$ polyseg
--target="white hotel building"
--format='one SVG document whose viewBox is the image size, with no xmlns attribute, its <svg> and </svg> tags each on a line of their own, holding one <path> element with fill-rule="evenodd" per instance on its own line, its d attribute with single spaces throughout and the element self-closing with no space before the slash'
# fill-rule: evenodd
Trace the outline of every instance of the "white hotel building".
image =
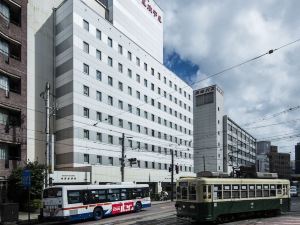
<svg viewBox="0 0 300 225">
<path fill-rule="evenodd" d="M 156 184 L 155 188 L 159 191 L 164 184 L 170 182 L 170 176 L 169 167 L 171 163 L 170 151 L 174 149 L 174 163 L 179 166 L 179 173 L 175 178 L 194 174 L 193 161 L 193 90 L 182 80 L 163 65 L 163 12 L 154 1 L 132 0 L 110 0 L 106 1 L 84 0 L 66 0 L 56 9 L 55 22 L 55 73 L 54 78 L 56 98 L 56 102 L 59 107 L 56 115 L 55 130 L 55 152 L 56 170 L 80 170 L 87 167 L 91 171 L 93 183 L 106 182 L 117 182 L 121 180 L 120 166 L 122 134 L 125 133 L 125 154 L 126 158 L 125 181 L 147 182 Z M 137 164 L 130 165 L 128 159 L 137 158 Z"/>
</svg>

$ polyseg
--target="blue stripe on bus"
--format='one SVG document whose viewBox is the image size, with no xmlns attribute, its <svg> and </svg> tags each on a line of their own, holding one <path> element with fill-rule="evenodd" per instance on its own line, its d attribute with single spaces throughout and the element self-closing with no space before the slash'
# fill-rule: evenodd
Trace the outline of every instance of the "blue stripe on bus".
<svg viewBox="0 0 300 225">
<path fill-rule="evenodd" d="M 81 220 L 88 219 L 93 217 L 93 213 L 92 212 L 90 213 L 85 213 L 73 215 L 70 216 L 69 219 L 71 221 Z"/>
<path fill-rule="evenodd" d="M 151 203 L 147 203 L 149 204 L 142 204 L 142 208 L 146 208 L 151 207 Z"/>
</svg>

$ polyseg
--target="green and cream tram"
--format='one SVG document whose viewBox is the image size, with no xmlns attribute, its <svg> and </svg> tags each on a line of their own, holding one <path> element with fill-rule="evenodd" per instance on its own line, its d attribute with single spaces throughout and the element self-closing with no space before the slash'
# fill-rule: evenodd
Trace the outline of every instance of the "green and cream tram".
<svg viewBox="0 0 300 225">
<path fill-rule="evenodd" d="M 276 179 L 250 179 L 228 178 L 221 178 L 187 177 L 178 179 L 176 186 L 176 195 L 177 199 L 176 203 L 177 215 L 179 217 L 188 217 L 200 222 L 217 221 L 221 222 L 247 213 L 247 215 L 260 213 L 277 214 L 281 212 L 285 212 L 290 210 L 290 192 L 289 194 L 290 185 L 288 180 Z"/>
</svg>

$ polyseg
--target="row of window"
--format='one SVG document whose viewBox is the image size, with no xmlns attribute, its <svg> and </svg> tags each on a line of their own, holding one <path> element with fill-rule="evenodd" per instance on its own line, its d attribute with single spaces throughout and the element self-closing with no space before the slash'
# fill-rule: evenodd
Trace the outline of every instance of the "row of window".
<svg viewBox="0 0 300 225">
<path fill-rule="evenodd" d="M 164 85 L 168 83 L 169 87 L 173 89 L 182 95 L 186 98 L 190 100 L 191 100 L 191 95 L 189 94 L 181 88 L 179 87 L 170 80 L 167 83 L 167 79 L 164 75 L 163 78 Z M 98 40 L 102 40 L 102 32 L 98 29 L 96 27 L 96 37 Z M 87 31 L 89 31 L 89 22 L 83 19 L 83 28 Z M 108 36 L 107 39 L 107 45 L 112 48 L 113 48 L 113 42 L 112 38 Z M 118 44 L 118 52 L 120 55 L 124 55 L 123 48 L 124 47 L 120 44 Z M 130 61 L 134 60 L 133 59 L 133 54 L 129 51 L 127 51 L 127 59 Z M 140 58 L 136 56 L 136 64 L 139 68 L 141 66 L 141 62 Z M 145 62 L 144 61 L 143 67 L 146 72 L 148 71 L 148 64 Z M 157 77 L 160 81 L 162 78 L 161 73 L 157 72 Z M 155 76 L 155 69 L 153 68 L 151 68 L 151 75 Z"/>
<path fill-rule="evenodd" d="M 157 167 L 155 162 L 143 161 L 137 160 L 136 167 L 140 168 L 153 169 L 164 170 L 168 170 L 168 164 L 159 163 L 158 162 Z M 117 159 L 119 160 L 119 164 L 118 164 L 117 163 L 113 157 L 108 157 L 108 163 L 105 165 L 110 165 L 112 166 L 117 164 L 117 165 L 120 165 L 122 163 L 122 159 L 121 158 Z M 187 166 L 179 165 L 179 169 L 180 171 L 191 172 L 191 170 L 192 168 Z M 99 165 L 103 165 L 103 158 L 101 155 L 97 155 L 96 158 L 96 163 Z M 90 164 L 90 155 L 88 154 L 84 154 L 84 163 L 89 164 Z M 131 167 L 134 165 L 130 164 L 130 168 Z"/>
<path fill-rule="evenodd" d="M 142 116 L 145 118 L 157 123 L 161 125 L 167 126 L 170 128 L 188 135 L 192 135 L 192 131 L 179 125 L 175 123 L 162 118 L 153 114 L 151 114 L 146 111 L 144 111 L 139 108 L 135 108 L 135 112 L 134 112 L 134 108 L 131 104 L 127 104 L 127 110 L 129 113 L 136 113 L 134 114 L 138 116 Z M 113 97 L 111 96 L 107 96 L 107 104 L 111 106 L 113 106 L 116 104 Z M 83 93 L 84 95 L 89 97 L 90 93 L 89 88 L 88 86 L 83 85 Z M 102 102 L 102 92 L 98 91 L 96 91 L 96 100 Z M 120 100 L 118 100 L 118 107 L 120 110 L 124 110 L 124 102 Z M 188 121 L 191 122 L 191 119 L 184 116 L 180 113 L 179 118 L 183 119 L 186 123 L 188 119 Z M 89 118 L 89 108 L 84 108 L 84 116 L 88 118 Z M 113 125 L 113 116 L 108 116 L 107 120 L 109 124 Z M 101 115 L 102 115 L 99 111 L 97 114 L 97 119 L 98 121 L 102 121 Z M 176 112 L 176 116 L 178 111 L 174 111 L 170 108 L 169 107 L 171 113 Z M 173 140 L 172 135 L 171 134 L 169 138 Z M 158 137 L 161 136 L 158 133 Z M 174 140 L 178 139 L 176 138 L 176 136 Z M 136 125 L 139 126 L 140 128 L 140 125 Z"/>
<path fill-rule="evenodd" d="M 160 154 L 166 154 L 164 155 L 170 154 L 171 148 L 168 152 L 168 148 L 163 148 L 159 146 L 151 145 L 150 145 L 147 143 L 142 143 L 138 141 L 135 142 L 135 141 L 128 139 L 128 147 L 133 148 L 139 150 L 143 149 L 144 150 L 149 151 L 156 152 Z M 118 138 L 118 145 L 122 145 L 122 143 L 123 139 L 120 137 L 115 137 L 112 135 L 107 135 L 107 140 L 108 144 L 113 144 L 115 143 L 115 139 Z M 174 150 L 174 153 L 175 157 L 188 158 L 192 159 L 190 158 L 192 157 L 191 153 L 181 152 L 183 151 Z M 96 135 L 96 141 L 101 142 L 103 142 L 103 138 L 104 134 L 99 132 L 97 132 Z M 90 138 L 90 131 L 85 129 L 83 131 L 83 138 L 89 140 Z"/>
<path fill-rule="evenodd" d="M 106 189 L 84 190 L 71 190 L 67 191 L 67 194 L 68 204 L 76 204 L 80 203 L 87 204 L 91 204 L 109 202 L 120 201 L 131 200 L 139 198 L 142 198 L 149 197 L 149 188 L 125 188 L 119 189 L 115 188 L 117 189 Z"/>
<path fill-rule="evenodd" d="M 238 136 L 236 137 L 240 137 L 243 141 L 244 139 L 244 142 L 249 143 L 252 145 L 256 144 L 255 143 L 255 140 L 251 138 L 250 138 L 245 134 L 240 131 L 236 128 L 232 126 L 229 123 L 228 125 L 228 131 L 229 131 L 234 134 Z"/>
<path fill-rule="evenodd" d="M 240 145 L 236 146 L 238 145 L 234 145 L 228 144 L 228 150 L 232 152 L 234 152 L 238 151 L 238 154 L 254 153 L 256 153 L 256 152 L 255 148 L 249 147 L 251 146 L 246 146 L 246 148 L 242 149 Z"/>
<path fill-rule="evenodd" d="M 167 99 L 167 98 L 171 101 L 188 111 L 191 112 L 191 106 L 189 106 L 185 103 L 178 99 L 172 95 L 167 93 L 166 91 L 162 91 L 160 87 L 157 87 L 157 93 Z M 150 97 L 148 102 L 148 96 L 144 94 L 144 102 L 147 103 L 151 103 L 152 106 L 156 106 L 160 109 L 162 109 L 162 104 L 158 100 L 156 103 L 156 100 L 152 98 L 150 102 Z M 83 73 L 89 75 L 90 73 L 89 65 L 85 63 L 83 63 Z M 96 79 L 100 81 L 102 81 L 102 72 L 98 70 L 96 70 Z M 114 84 L 113 79 L 110 75 L 107 78 L 108 85 L 112 86 L 113 88 Z M 120 80 L 118 83 L 118 88 L 120 91 L 124 91 L 124 87 L 123 83 Z M 128 86 L 127 89 L 127 93 L 132 96 L 133 94 L 132 87 Z M 136 96 L 140 101 L 141 99 L 141 95 L 140 91 L 136 91 Z M 136 74 L 136 80 L 139 84 L 141 81 L 140 75 Z M 144 86 L 148 88 L 148 80 L 144 78 Z M 150 86 L 151 90 L 155 91 L 155 86 L 152 82 Z M 129 68 L 128 71 L 128 76 L 132 78 L 132 72 Z M 177 112 L 173 115 L 177 117 Z M 167 113 L 166 107 L 165 105 L 164 108 Z M 120 65 L 119 63 L 119 69 L 123 67 L 120 67 L 121 63 Z M 189 119 L 190 124 L 191 123 L 191 119 Z M 99 53 L 101 57 L 101 52 Z M 170 114 L 172 114 L 170 110 Z"/>
</svg>

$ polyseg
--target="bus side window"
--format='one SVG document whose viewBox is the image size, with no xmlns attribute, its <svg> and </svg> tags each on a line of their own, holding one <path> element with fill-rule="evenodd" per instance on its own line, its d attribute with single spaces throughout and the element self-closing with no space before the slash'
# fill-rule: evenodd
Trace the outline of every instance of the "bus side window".
<svg viewBox="0 0 300 225">
<path fill-rule="evenodd" d="M 80 197 L 81 195 L 79 190 L 73 190 L 71 191 L 67 191 L 68 204 L 72 204 L 81 203 L 82 201 L 81 202 L 81 197 Z"/>
<path fill-rule="evenodd" d="M 116 201 L 120 201 L 120 189 L 109 189 L 108 191 L 107 198 L 108 196 L 108 201 L 112 201 L 110 202 Z"/>
<path fill-rule="evenodd" d="M 127 189 L 121 189 L 121 200 L 123 201 L 124 200 L 128 200 L 129 198 L 127 191 Z"/>
<path fill-rule="evenodd" d="M 226 199 L 230 199 L 231 197 L 231 189 L 230 185 L 223 185 L 223 198 Z"/>
<path fill-rule="evenodd" d="M 134 199 L 139 198 L 143 197 L 142 196 L 142 189 L 138 188 L 137 189 L 133 189 L 133 197 Z"/>
</svg>

